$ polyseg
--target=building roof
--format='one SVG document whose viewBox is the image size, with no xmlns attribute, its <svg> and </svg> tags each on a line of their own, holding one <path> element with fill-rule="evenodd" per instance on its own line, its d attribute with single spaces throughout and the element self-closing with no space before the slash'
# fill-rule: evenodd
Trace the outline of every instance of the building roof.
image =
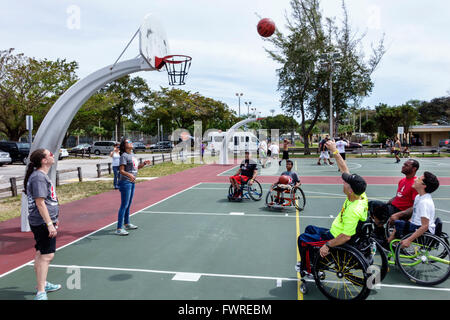
<svg viewBox="0 0 450 320">
<path fill-rule="evenodd" d="M 427 124 L 425 125 L 417 125 L 409 127 L 409 132 L 432 132 L 430 131 L 437 132 L 450 132 L 450 125 L 443 125 L 431 124 Z"/>
</svg>

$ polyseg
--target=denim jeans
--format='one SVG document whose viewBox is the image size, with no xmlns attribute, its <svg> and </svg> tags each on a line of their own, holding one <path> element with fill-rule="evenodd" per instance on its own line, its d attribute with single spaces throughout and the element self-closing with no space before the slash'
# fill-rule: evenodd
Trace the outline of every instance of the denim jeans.
<svg viewBox="0 0 450 320">
<path fill-rule="evenodd" d="M 119 172 L 119 166 L 113 166 L 114 180 L 113 184 L 115 189 L 119 188 L 118 184 Z"/>
<path fill-rule="evenodd" d="M 135 189 L 135 184 L 127 180 L 119 180 L 119 188 L 121 195 L 121 205 L 118 214 L 118 220 L 117 229 L 122 228 L 123 224 L 129 224 L 129 212 Z"/>
<path fill-rule="evenodd" d="M 298 247 L 301 258 L 301 270 L 311 272 L 311 264 L 314 260 L 314 257 L 311 257 L 311 249 L 315 247 L 316 248 L 321 246 L 325 244 L 329 240 L 334 238 L 329 229 L 309 225 L 305 228 L 305 232 L 301 234 L 298 238 Z M 314 248 L 312 252 L 314 253 Z"/>
</svg>

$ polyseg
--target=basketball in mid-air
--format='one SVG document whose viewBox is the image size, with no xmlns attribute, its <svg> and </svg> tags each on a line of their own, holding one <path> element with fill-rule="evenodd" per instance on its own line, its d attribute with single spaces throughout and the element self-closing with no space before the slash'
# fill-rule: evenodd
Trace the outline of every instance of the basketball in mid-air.
<svg viewBox="0 0 450 320">
<path fill-rule="evenodd" d="M 281 175 L 278 181 L 279 184 L 289 184 L 291 181 L 291 177 L 286 175 L 282 175 L 282 177 Z"/>
<path fill-rule="evenodd" d="M 275 23 L 269 18 L 264 18 L 260 20 L 257 25 L 257 30 L 260 36 L 261 35 L 263 37 L 270 37 L 275 31 Z"/>
</svg>

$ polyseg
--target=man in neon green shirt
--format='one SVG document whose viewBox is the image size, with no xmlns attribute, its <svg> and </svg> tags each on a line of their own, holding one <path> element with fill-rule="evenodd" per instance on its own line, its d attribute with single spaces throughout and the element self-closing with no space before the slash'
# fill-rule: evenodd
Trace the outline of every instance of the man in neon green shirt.
<svg viewBox="0 0 450 320">
<path fill-rule="evenodd" d="M 330 229 L 323 228 L 315 226 L 307 226 L 304 233 L 299 236 L 298 241 L 298 247 L 301 258 L 301 262 L 297 264 L 297 271 L 304 273 L 311 273 L 310 262 L 310 249 L 313 247 L 320 247 L 320 255 L 324 257 L 329 254 L 329 249 L 336 246 L 339 246 L 349 241 L 356 232 L 356 228 L 359 221 L 367 221 L 368 201 L 365 192 L 367 184 L 363 178 L 356 174 L 351 175 L 345 161 L 340 155 L 337 149 L 334 141 L 330 140 L 325 145 L 333 154 L 339 168 L 342 173 L 343 185 L 343 192 L 347 197 L 340 212 L 333 222 Z"/>
</svg>

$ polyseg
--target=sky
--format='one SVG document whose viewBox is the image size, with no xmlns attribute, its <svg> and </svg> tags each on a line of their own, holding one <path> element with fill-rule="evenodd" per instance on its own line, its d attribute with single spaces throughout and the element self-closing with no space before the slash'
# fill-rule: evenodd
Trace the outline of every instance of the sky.
<svg viewBox="0 0 450 320">
<path fill-rule="evenodd" d="M 77 74 L 80 79 L 104 67 L 114 63 L 140 26 L 145 15 L 151 13 L 158 17 L 166 32 L 171 54 L 187 54 L 193 58 L 190 72 L 182 89 L 221 101 L 237 112 L 241 104 L 241 114 L 247 114 L 245 102 L 264 116 L 271 115 L 270 110 L 275 110 L 275 114 L 282 113 L 280 106 L 280 93 L 277 89 L 278 80 L 276 70 L 281 67 L 269 57 L 264 48 L 273 50 L 272 45 L 257 34 L 256 26 L 260 18 L 269 17 L 275 22 L 278 30 L 286 34 L 286 16 L 291 16 L 290 0 L 229 0 L 225 1 L 209 0 L 131 0 L 127 1 L 107 0 L 0 0 L 0 50 L 15 48 L 15 52 L 31 57 L 55 60 L 59 58 L 80 63 Z M 450 94 L 450 45 L 448 31 L 450 27 L 450 0 L 346 0 L 346 4 L 352 30 L 357 35 L 365 35 L 361 50 L 370 56 L 371 43 L 376 44 L 384 34 L 387 51 L 373 75 L 374 88 L 371 94 L 362 101 L 362 108 L 372 108 L 380 103 L 398 105 L 412 99 L 428 100 Z M 152 90 L 168 86 L 167 73 L 150 71 L 132 74 L 144 78 Z M 335 18 L 338 23 L 342 18 L 341 0 L 320 0 L 322 12 L 325 17 Z M 135 58 L 139 53 L 139 45 L 136 38 L 119 61 Z M 240 100 L 235 93 L 243 94 Z"/>
</svg>

